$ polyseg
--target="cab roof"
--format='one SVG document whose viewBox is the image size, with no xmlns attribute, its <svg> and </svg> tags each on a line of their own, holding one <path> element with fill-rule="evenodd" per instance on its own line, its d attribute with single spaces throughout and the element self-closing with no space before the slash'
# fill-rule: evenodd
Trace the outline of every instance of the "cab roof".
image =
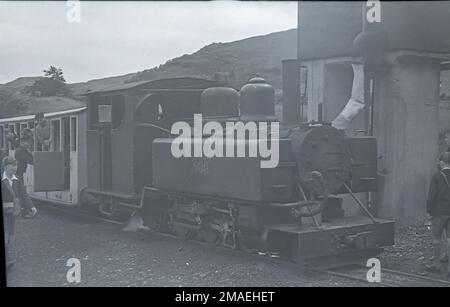
<svg viewBox="0 0 450 307">
<path fill-rule="evenodd" d="M 199 78 L 187 77 L 182 77 L 178 78 L 172 78 L 153 80 L 147 80 L 135 82 L 124 83 L 124 84 L 108 87 L 98 90 L 86 92 L 85 95 L 90 95 L 103 94 L 111 92 L 123 91 L 137 89 L 175 89 L 184 88 L 201 89 L 213 86 L 220 86 L 219 82 Z"/>
</svg>

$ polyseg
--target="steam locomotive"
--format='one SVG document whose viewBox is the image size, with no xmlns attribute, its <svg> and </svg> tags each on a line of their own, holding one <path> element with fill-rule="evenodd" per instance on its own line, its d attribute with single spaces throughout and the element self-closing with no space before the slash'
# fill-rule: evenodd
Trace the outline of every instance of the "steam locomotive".
<svg viewBox="0 0 450 307">
<path fill-rule="evenodd" d="M 375 218 L 355 193 L 374 191 L 376 187 L 376 139 L 372 137 L 346 137 L 345 132 L 323 123 L 307 123 L 282 128 L 276 142 L 279 147 L 279 164 L 273 168 L 261 168 L 261 157 L 239 157 L 231 158 L 221 155 L 207 158 L 197 157 L 175 158 L 171 152 L 175 137 L 157 138 L 152 143 L 153 185 L 145 189 L 145 201 L 149 204 L 145 217 L 147 225 L 158 231 L 168 231 L 179 236 L 250 251 L 268 251 L 299 262 L 333 256 L 346 257 L 358 257 L 375 253 L 380 247 L 393 244 L 393 222 Z M 274 116 L 274 90 L 263 78 L 255 77 L 238 92 L 232 88 L 215 87 L 204 90 L 201 95 L 201 107 L 204 124 L 209 122 L 240 121 L 246 123 L 278 121 Z M 350 194 L 366 216 L 346 216 L 340 194 Z M 236 139 L 238 134 L 225 130 L 218 137 L 224 144 Z M 192 138 L 193 147 L 197 143 L 204 145 L 211 136 L 204 136 L 200 139 Z M 262 141 L 248 138 L 242 146 L 248 151 L 251 143 Z"/>
<path fill-rule="evenodd" d="M 347 137 L 344 132 L 326 123 L 298 123 L 291 125 L 281 125 L 280 131 L 262 131 L 260 123 L 279 123 L 274 111 L 275 105 L 274 89 L 262 77 L 254 77 L 238 91 L 215 82 L 196 78 L 178 78 L 130 83 L 86 94 L 87 107 L 67 111 L 44 114 L 40 121 L 48 121 L 51 136 L 44 147 L 35 136 L 34 166 L 29 167 L 25 179 L 30 195 L 37 201 L 48 201 L 61 205 L 94 208 L 107 216 L 140 215 L 148 227 L 155 231 L 171 233 L 180 237 L 247 251 L 265 251 L 299 262 L 317 259 L 370 256 L 379 252 L 382 247 L 394 244 L 394 222 L 375 218 L 361 199 L 364 194 L 376 192 L 377 158 L 376 138 L 372 137 Z M 171 129 L 174 123 L 184 121 L 194 130 L 194 114 L 202 114 L 202 124 L 234 122 L 255 124 L 254 136 L 266 133 L 278 144 L 279 156 L 276 167 L 261 168 L 262 158 L 257 156 L 174 157 L 172 147 L 176 138 Z M 37 124 L 35 115 L 0 120 L 0 133 L 8 127 L 19 128 L 25 125 L 32 130 Z M 225 130 L 215 136 L 224 142 L 237 140 L 236 133 Z M 251 144 L 263 142 L 260 138 L 249 138 L 241 141 L 242 148 L 248 151 Z M 0 147 L 11 155 L 14 149 L 2 135 Z M 204 136 L 191 138 L 192 143 L 204 145 L 208 137 Z"/>
</svg>

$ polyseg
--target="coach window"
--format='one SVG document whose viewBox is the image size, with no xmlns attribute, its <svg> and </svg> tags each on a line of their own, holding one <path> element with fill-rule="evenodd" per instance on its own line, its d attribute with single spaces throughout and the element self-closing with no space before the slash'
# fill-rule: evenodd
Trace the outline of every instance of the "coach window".
<svg viewBox="0 0 450 307">
<path fill-rule="evenodd" d="M 38 136 L 38 132 L 36 128 L 35 130 L 34 131 L 35 143 L 34 141 L 35 145 L 35 151 L 42 152 L 43 150 L 43 145 L 39 137 Z M 35 125 L 35 127 L 37 126 L 37 122 Z"/>
<path fill-rule="evenodd" d="M 61 135 L 60 120 L 53 120 L 51 121 L 52 127 L 52 136 L 53 134 L 52 140 L 53 138 L 52 147 L 52 151 L 60 151 L 60 145 L 61 139 L 60 141 Z"/>
<path fill-rule="evenodd" d="M 8 145 L 9 149 L 14 150 L 15 148 L 13 141 L 15 137 L 15 126 L 12 124 L 8 126 Z"/>
<path fill-rule="evenodd" d="M 4 130 L 4 126 L 2 126 L 4 125 L 0 126 L 0 148 L 2 148 L 2 150 L 5 146 L 5 141 Z"/>
<path fill-rule="evenodd" d="M 22 123 L 21 126 L 21 132 L 22 130 L 20 137 L 22 138 L 23 136 L 27 136 L 28 134 L 28 130 L 27 132 L 28 127 L 28 123 Z"/>
<path fill-rule="evenodd" d="M 71 151 L 77 151 L 77 119 L 76 117 L 72 117 L 71 120 Z"/>
<path fill-rule="evenodd" d="M 62 133 L 63 139 L 62 146 L 62 150 L 64 153 L 64 190 L 69 190 L 70 188 L 70 157 L 71 143 L 70 139 L 71 135 L 70 124 L 71 124 L 70 119 L 70 117 L 64 117 L 61 119 L 62 127 Z"/>
<path fill-rule="evenodd" d="M 64 117 L 61 119 L 62 125 L 62 137 L 63 135 L 62 143 L 62 147 L 64 152 L 69 152 L 70 150 L 71 141 L 70 140 L 71 135 L 70 126 L 70 117 Z"/>
<path fill-rule="evenodd" d="M 16 123 L 15 126 L 15 130 L 18 140 L 18 145 L 20 144 L 21 136 L 21 125 L 20 123 Z"/>
<path fill-rule="evenodd" d="M 31 121 L 27 123 L 28 127 L 28 128 L 30 131 L 32 139 L 32 151 L 35 151 L 36 149 L 36 141 L 35 137 L 34 128 L 35 124 L 34 121 Z"/>
</svg>

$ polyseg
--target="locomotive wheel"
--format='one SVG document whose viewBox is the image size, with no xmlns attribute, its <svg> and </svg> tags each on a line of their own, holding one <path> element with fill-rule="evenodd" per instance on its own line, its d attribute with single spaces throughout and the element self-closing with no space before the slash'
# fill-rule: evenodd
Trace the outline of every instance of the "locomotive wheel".
<svg viewBox="0 0 450 307">
<path fill-rule="evenodd" d="M 193 238 L 196 234 L 196 231 L 190 228 L 179 225 L 173 225 L 172 223 L 171 228 L 171 229 L 175 235 L 182 238 L 189 239 Z"/>
<path fill-rule="evenodd" d="M 144 218 L 144 225 L 148 227 L 150 229 L 154 231 L 160 231 L 162 227 L 164 215 L 163 214 L 160 210 L 151 210 L 151 212 L 146 212 L 147 214 Z"/>
<path fill-rule="evenodd" d="M 167 216 L 169 217 L 169 221 L 168 225 L 171 232 L 175 234 L 176 236 L 187 239 L 191 239 L 192 238 L 196 235 L 197 231 L 194 229 L 178 224 L 180 223 L 175 223 L 179 220 L 174 216 L 176 214 L 172 213 L 171 213 Z"/>
<path fill-rule="evenodd" d="M 198 235 L 200 240 L 201 240 L 210 244 L 220 245 L 221 241 L 221 234 L 216 230 L 208 228 L 204 228 L 200 230 Z"/>
<path fill-rule="evenodd" d="M 168 214 L 167 209 L 167 200 L 164 195 L 147 195 L 146 197 L 144 193 L 144 199 L 143 207 L 141 211 L 141 214 L 144 221 L 144 225 L 148 227 L 151 230 L 158 232 L 163 231 L 167 229 Z"/>
</svg>

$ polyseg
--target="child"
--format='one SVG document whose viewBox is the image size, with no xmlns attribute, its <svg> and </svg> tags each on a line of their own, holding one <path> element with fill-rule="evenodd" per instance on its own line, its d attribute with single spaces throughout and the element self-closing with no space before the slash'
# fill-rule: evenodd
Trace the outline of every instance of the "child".
<svg viewBox="0 0 450 307">
<path fill-rule="evenodd" d="M 2 203 L 4 226 L 4 235 L 6 255 L 6 263 L 8 270 L 14 263 L 12 246 L 15 229 L 15 219 L 20 213 L 21 207 L 25 208 L 35 215 L 37 211 L 31 202 L 26 201 L 28 196 L 23 183 L 15 175 L 17 168 L 17 162 L 15 158 L 7 155 L 2 161 L 2 166 L 3 172 L 1 181 Z"/>
<path fill-rule="evenodd" d="M 440 261 L 442 243 L 441 238 L 445 231 L 448 243 L 450 243 L 450 152 L 446 152 L 440 156 L 439 161 L 441 170 L 434 174 L 431 180 L 428 196 L 427 205 L 427 211 L 430 215 L 432 219 L 432 231 L 434 256 L 433 265 L 427 267 L 427 271 L 435 273 L 440 273 Z M 450 263 L 449 261 L 447 272 L 447 277 L 450 277 Z"/>
</svg>

